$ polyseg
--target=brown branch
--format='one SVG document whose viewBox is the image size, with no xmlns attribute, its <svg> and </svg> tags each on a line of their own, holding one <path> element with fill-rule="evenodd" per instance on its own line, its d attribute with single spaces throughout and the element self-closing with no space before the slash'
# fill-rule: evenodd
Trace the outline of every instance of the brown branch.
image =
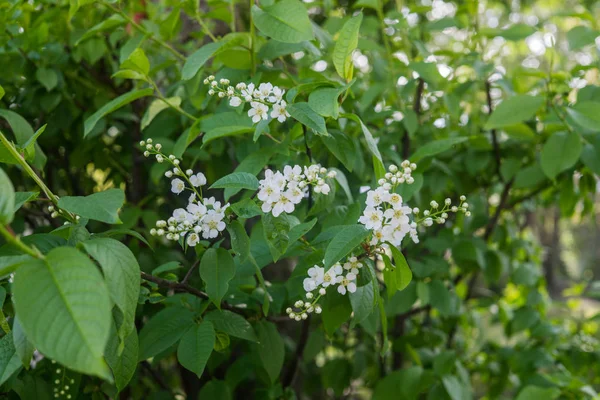
<svg viewBox="0 0 600 400">
<path fill-rule="evenodd" d="M 493 232 L 498 223 L 500 215 L 501 215 L 502 211 L 506 208 L 510 190 L 514 182 L 514 178 L 505 184 L 503 191 L 501 195 L 500 201 L 492 218 L 486 226 L 483 237 L 486 242 Z"/>
<path fill-rule="evenodd" d="M 190 268 L 181 282 L 182 284 L 186 284 L 187 282 L 190 278 L 193 272 L 198 266 L 200 262 L 200 259 L 198 259 Z"/>
<path fill-rule="evenodd" d="M 421 114 L 421 101 L 424 89 L 425 82 L 422 78 L 418 78 L 418 80 L 413 106 L 413 110 L 417 116 L 418 121 Z M 404 160 L 409 159 L 411 142 L 408 130 L 406 130 L 402 139 L 402 155 Z"/>
<path fill-rule="evenodd" d="M 292 358 L 291 363 L 284 376 L 282 382 L 283 387 L 288 387 L 292 385 L 295 377 L 307 343 L 309 335 L 310 321 L 311 319 L 310 316 L 305 320 L 303 321 L 300 335 L 294 356 Z"/>
<path fill-rule="evenodd" d="M 495 129 L 491 129 L 490 134 L 491 132 L 491 137 L 493 146 L 496 163 L 496 171 L 500 181 L 504 181 L 501 172 L 501 156 L 500 149 L 497 137 L 497 133 Z M 490 82 L 486 80 L 485 84 L 486 94 L 488 109 L 488 115 L 491 115 L 493 111 L 492 101 L 491 94 L 491 86 Z"/>
</svg>

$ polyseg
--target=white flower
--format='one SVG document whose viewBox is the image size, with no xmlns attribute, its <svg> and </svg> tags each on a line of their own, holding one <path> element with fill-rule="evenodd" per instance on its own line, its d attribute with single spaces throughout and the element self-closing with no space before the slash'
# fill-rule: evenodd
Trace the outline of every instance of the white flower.
<svg viewBox="0 0 600 400">
<path fill-rule="evenodd" d="M 396 193 L 391 193 L 387 201 L 387 202 L 395 208 L 403 206 L 402 205 L 403 201 L 402 197 L 398 194 Z"/>
<path fill-rule="evenodd" d="M 187 213 L 185 209 L 180 208 L 173 211 L 173 219 L 174 217 L 176 221 L 181 223 L 181 222 L 185 221 L 188 213 Z"/>
<path fill-rule="evenodd" d="M 187 236 L 187 242 L 188 246 L 193 247 L 195 247 L 198 243 L 200 239 L 198 235 L 194 232 Z"/>
<path fill-rule="evenodd" d="M 252 122 L 254 123 L 258 123 L 261 119 L 263 120 L 267 120 L 268 118 L 268 114 L 269 108 L 265 105 L 261 103 L 257 102 L 251 102 L 251 107 L 252 107 L 248 112 L 248 116 L 252 118 Z"/>
<path fill-rule="evenodd" d="M 371 207 L 367 207 L 364 212 L 362 216 L 359 218 L 359 222 L 364 225 L 368 229 L 376 230 L 381 228 L 383 223 L 383 213 L 381 210 L 372 208 Z"/>
<path fill-rule="evenodd" d="M 200 204 L 189 203 L 187 207 L 187 210 L 194 218 L 197 221 L 201 220 L 206 214 L 207 213 L 207 209 L 203 204 L 199 203 Z"/>
<path fill-rule="evenodd" d="M 337 289 L 340 294 L 345 295 L 347 291 L 351 293 L 357 292 L 356 291 L 357 287 L 355 282 L 356 278 L 356 275 L 352 273 L 348 273 L 345 277 L 341 276 L 338 277 L 338 281 L 339 285 Z"/>
<path fill-rule="evenodd" d="M 278 120 L 279 122 L 283 123 L 291 115 L 287 112 L 286 107 L 286 102 L 282 100 L 279 104 L 275 104 L 273 105 L 273 109 L 271 113 L 271 117 Z"/>
<path fill-rule="evenodd" d="M 260 181 L 260 189 L 257 195 L 258 199 L 264 202 L 272 203 L 278 200 L 280 195 L 281 190 L 278 184 L 272 180 L 265 179 Z"/>
<path fill-rule="evenodd" d="M 241 90 L 242 96 L 244 97 L 245 101 L 249 102 L 252 101 L 253 97 L 253 94 L 255 89 L 255 85 L 252 83 L 247 86 L 243 87 Z"/>
<path fill-rule="evenodd" d="M 412 212 L 411 208 L 407 206 L 400 206 L 402 207 L 392 209 L 388 209 L 384 212 L 384 216 L 389 219 L 389 223 L 393 226 L 397 226 L 407 224 L 409 223 L 409 219 L 408 215 Z"/>
<path fill-rule="evenodd" d="M 301 189 L 296 185 L 294 185 L 291 187 L 284 193 L 287 198 L 294 204 L 299 204 L 303 198 L 304 197 L 304 193 L 302 189 Z"/>
<path fill-rule="evenodd" d="M 171 183 L 171 191 L 176 194 L 178 194 L 184 191 L 185 187 L 185 183 L 180 179 L 176 178 Z"/>
<path fill-rule="evenodd" d="M 271 102 L 274 103 L 279 103 L 283 101 L 283 96 L 285 92 L 285 90 L 280 89 L 280 88 L 276 86 L 272 88 L 272 95 L 267 99 Z"/>
<path fill-rule="evenodd" d="M 330 190 L 330 186 L 326 183 L 324 183 L 316 186 L 314 191 L 317 193 L 321 193 L 325 195 L 329 194 Z"/>
<path fill-rule="evenodd" d="M 222 220 L 224 216 L 220 213 L 214 212 L 213 210 L 209 210 L 207 214 L 204 218 L 202 222 L 202 226 L 203 238 L 207 239 L 214 238 L 218 236 L 219 232 L 224 230 L 226 226 Z"/>
<path fill-rule="evenodd" d="M 258 89 L 255 93 L 259 99 L 260 98 L 262 100 L 266 100 L 270 95 L 273 89 L 273 85 L 270 83 L 261 83 Z"/>
<path fill-rule="evenodd" d="M 390 195 L 387 191 L 380 187 L 379 186 L 376 190 L 372 190 L 367 193 L 367 198 L 366 203 L 368 207 L 376 207 L 388 199 Z"/>
<path fill-rule="evenodd" d="M 348 270 L 355 269 L 359 269 L 363 267 L 363 264 L 359 261 L 358 261 L 357 257 L 351 256 L 353 257 L 348 258 L 347 262 L 343 264 L 344 269 Z"/>
<path fill-rule="evenodd" d="M 272 212 L 273 216 L 277 217 L 284 212 L 288 213 L 292 213 L 295 207 L 293 202 L 287 196 L 286 192 L 280 194 L 278 199 L 273 205 Z"/>
<path fill-rule="evenodd" d="M 308 272 L 309 277 L 304 279 L 303 284 L 305 291 L 310 292 L 316 289 L 323 282 L 324 272 L 324 268 L 319 267 L 315 265 L 315 266 L 309 269 Z"/>
<path fill-rule="evenodd" d="M 337 278 L 343 271 L 342 267 L 339 263 L 334 265 L 324 274 L 322 285 L 325 288 L 336 283 L 337 283 Z"/>
<path fill-rule="evenodd" d="M 195 175 L 190 176 L 189 180 L 194 187 L 204 186 L 207 182 L 205 175 L 200 172 Z"/>
<path fill-rule="evenodd" d="M 230 106 L 235 107 L 237 107 L 242 104 L 242 99 L 236 96 L 232 96 L 234 97 L 231 97 L 229 102 Z"/>
</svg>

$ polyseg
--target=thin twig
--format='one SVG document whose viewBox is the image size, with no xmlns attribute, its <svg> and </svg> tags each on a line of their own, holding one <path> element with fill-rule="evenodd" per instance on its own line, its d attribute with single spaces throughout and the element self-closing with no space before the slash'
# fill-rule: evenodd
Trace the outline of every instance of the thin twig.
<svg viewBox="0 0 600 400">
<path fill-rule="evenodd" d="M 198 259 L 190 268 L 181 282 L 182 284 L 186 284 L 187 282 L 190 278 L 193 272 L 198 266 L 200 262 L 200 259 Z"/>
<path fill-rule="evenodd" d="M 496 163 L 496 171 L 498 176 L 501 181 L 505 181 L 501 173 L 501 156 L 500 149 L 497 137 L 497 133 L 495 129 L 491 129 L 490 133 L 491 135 L 494 152 L 495 159 Z M 493 111 L 492 99 L 491 94 L 491 86 L 490 82 L 486 80 L 485 84 L 486 94 L 488 109 L 488 115 L 491 115 Z"/>
<path fill-rule="evenodd" d="M 291 361 L 291 363 L 284 376 L 282 382 L 283 387 L 287 387 L 291 386 L 297 373 L 298 367 L 302 358 L 304 350 L 308 341 L 308 338 L 310 330 L 310 315 L 309 318 L 303 321 L 301 330 L 300 337 L 297 344 L 295 354 Z"/>
<path fill-rule="evenodd" d="M 418 78 L 418 80 L 413 106 L 413 110 L 415 113 L 420 124 L 422 94 L 423 96 L 425 82 L 422 78 Z M 406 129 L 404 135 L 402 139 L 402 151 L 403 159 L 408 159 L 410 154 L 410 149 L 411 143 L 409 133 Z"/>
</svg>

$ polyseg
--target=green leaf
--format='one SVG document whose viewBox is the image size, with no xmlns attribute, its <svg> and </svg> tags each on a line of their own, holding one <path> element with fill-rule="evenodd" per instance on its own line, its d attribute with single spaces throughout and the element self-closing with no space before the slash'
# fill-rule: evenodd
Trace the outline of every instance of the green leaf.
<svg viewBox="0 0 600 400">
<path fill-rule="evenodd" d="M 423 377 L 423 368 L 416 366 L 398 370 L 388 374 L 382 379 L 378 381 L 373 394 L 373 400 L 394 400 L 398 399 L 409 400 L 416 400 L 422 389 L 421 385 L 421 381 Z"/>
<path fill-rule="evenodd" d="M 493 112 L 485 125 L 485 129 L 494 129 L 516 124 L 528 120 L 532 118 L 544 103 L 544 97 L 540 96 L 516 95 L 508 98 L 500 103 Z"/>
<path fill-rule="evenodd" d="M 45 124 L 37 130 L 34 134 L 34 135 L 29 138 L 21 147 L 27 151 L 31 152 L 34 151 L 35 144 L 37 140 L 45 130 L 47 126 L 47 124 Z"/>
<path fill-rule="evenodd" d="M 187 330 L 194 325 L 194 313 L 186 308 L 180 307 L 167 307 L 156 314 L 144 325 L 139 334 L 139 353 L 138 360 L 141 361 L 153 357 L 169 348 L 178 341 Z"/>
<path fill-rule="evenodd" d="M 452 148 L 458 144 L 465 142 L 469 138 L 463 137 L 453 138 L 443 139 L 427 143 L 426 145 L 420 147 L 410 158 L 414 163 L 418 162 L 427 157 L 430 157 L 446 151 Z"/>
<path fill-rule="evenodd" d="M 201 323 L 194 325 L 182 337 L 177 350 L 177 357 L 180 364 L 187 369 L 193 372 L 200 378 L 202 375 L 207 362 L 213 350 L 215 343 L 215 332 L 212 324 L 206 320 Z"/>
<path fill-rule="evenodd" d="M 258 179 L 252 174 L 245 172 L 235 172 L 221 178 L 214 183 L 209 189 L 222 188 L 232 188 L 253 190 L 257 190 L 259 185 Z"/>
<path fill-rule="evenodd" d="M 26 335 L 36 348 L 45 355 L 76 371 L 110 380 L 111 376 L 102 356 L 109 334 L 111 322 L 111 308 L 108 290 L 99 271 L 89 258 L 74 248 L 59 247 L 50 251 L 44 260 L 37 259 L 28 262 L 16 272 L 13 286 L 16 312 Z"/>
<path fill-rule="evenodd" d="M 350 253 L 356 248 L 372 233 L 361 225 L 349 225 L 335 235 L 327 247 L 324 258 L 324 268 L 327 270 L 334 264 Z"/>
<path fill-rule="evenodd" d="M 8 255 L 6 256 L 0 256 L 0 277 L 4 277 L 14 272 L 23 264 L 34 259 L 28 255 Z"/>
<path fill-rule="evenodd" d="M 262 214 L 261 208 L 257 205 L 255 201 L 251 199 L 245 199 L 231 205 L 231 208 L 234 212 L 237 215 L 241 218 L 251 218 Z"/>
<path fill-rule="evenodd" d="M 301 102 L 299 103 L 290 104 L 287 106 L 287 110 L 292 117 L 301 123 L 314 131 L 319 135 L 327 136 L 328 134 L 324 118 L 313 110 L 308 103 Z"/>
<path fill-rule="evenodd" d="M 198 396 L 198 399 L 223 400 L 233 400 L 232 390 L 226 381 L 219 380 L 213 379 L 202 386 L 202 387 Z"/>
<path fill-rule="evenodd" d="M 514 24 L 508 28 L 503 30 L 497 35 L 511 41 L 518 41 L 526 38 L 536 32 L 536 30 L 533 26 L 523 23 L 518 24 Z"/>
<path fill-rule="evenodd" d="M 241 115 L 235 112 L 226 112 L 222 113 L 218 113 L 210 116 L 201 122 L 201 129 L 206 132 L 203 138 L 203 146 L 212 141 L 219 138 L 253 132 L 254 127 L 251 119 L 245 114 Z"/>
<path fill-rule="evenodd" d="M 412 62 L 409 64 L 409 68 L 418 73 L 419 77 L 429 84 L 436 86 L 440 83 L 443 79 L 438 70 L 436 63 L 420 62 Z"/>
<path fill-rule="evenodd" d="M 121 324 L 117 326 L 119 337 L 124 341 L 131 331 L 135 330 L 134 320 L 140 289 L 140 269 L 137 261 L 134 255 L 129 248 L 120 242 L 109 238 L 96 238 L 82 243 L 83 246 L 87 253 L 98 262 L 102 269 L 111 299 L 114 303 L 121 311 L 123 315 L 123 320 Z"/>
<path fill-rule="evenodd" d="M 300 224 L 293 226 L 289 231 L 288 235 L 290 244 L 295 242 L 301 238 L 315 226 L 318 220 L 315 218 L 310 221 Z"/>
<path fill-rule="evenodd" d="M 362 11 L 357 15 L 352 17 L 346 22 L 338 33 L 338 37 L 334 48 L 332 57 L 334 66 L 339 76 L 348 82 L 352 80 L 353 74 L 353 67 L 352 54 L 358 45 L 359 32 L 363 17 Z"/>
<path fill-rule="evenodd" d="M 113 325 L 111 334 L 106 348 L 105 355 L 106 360 L 113 374 L 115 385 L 118 391 L 122 391 L 127 385 L 133 376 L 137 367 L 139 347 L 137 330 L 133 329 L 125 339 L 122 347 L 114 326 Z"/>
<path fill-rule="evenodd" d="M 141 122 L 141 129 L 143 130 L 148 127 L 157 115 L 164 110 L 168 109 L 170 106 L 166 102 L 161 99 L 155 99 L 150 105 L 145 112 Z M 181 97 L 176 96 L 165 99 L 173 106 L 179 107 L 182 101 Z"/>
<path fill-rule="evenodd" d="M 5 93 L 5 89 L 0 85 L 0 100 L 4 97 Z"/>
<path fill-rule="evenodd" d="M 334 334 L 336 330 L 350 318 L 352 311 L 352 307 L 348 296 L 342 295 L 336 290 L 329 290 L 322 300 L 323 304 L 323 311 L 321 315 L 325 331 L 330 337 Z"/>
<path fill-rule="evenodd" d="M 378 149 L 377 144 L 373 136 L 367 127 L 357 115 L 353 114 L 341 114 L 342 117 L 351 119 L 358 123 L 361 127 L 367 146 L 375 158 L 376 157 L 381 163 L 382 161 L 381 152 Z"/>
<path fill-rule="evenodd" d="M 122 63 L 120 67 L 121 69 L 132 70 L 137 72 L 145 76 L 149 74 L 150 68 L 150 63 L 145 53 L 142 49 L 138 47 L 132 52 L 126 60 Z"/>
<path fill-rule="evenodd" d="M 12 183 L 3 169 L 0 168 L 0 225 L 9 225 L 12 221 L 14 216 L 15 210 L 15 192 Z"/>
<path fill-rule="evenodd" d="M 574 120 L 572 121 L 584 128 L 594 131 L 600 131 L 600 102 L 587 101 L 585 102 L 579 102 L 573 107 L 566 107 L 567 114 Z"/>
<path fill-rule="evenodd" d="M 21 361 L 22 365 L 27 369 L 29 369 L 30 363 L 35 349 L 33 345 L 27 338 L 24 331 L 18 318 L 15 318 L 14 320 L 12 332 L 14 347 L 18 356 Z"/>
<path fill-rule="evenodd" d="M 264 237 L 267 243 L 274 262 L 276 262 L 286 251 L 290 243 L 289 233 L 294 222 L 291 217 L 285 214 L 275 217 L 271 213 L 263 214 L 262 222 L 263 226 Z"/>
<path fill-rule="evenodd" d="M 67 196 L 59 198 L 58 205 L 60 208 L 73 213 L 82 217 L 103 222 L 110 224 L 118 224 L 122 223 L 118 215 L 119 209 L 123 206 L 125 199 L 124 192 L 120 189 L 111 189 L 87 196 Z"/>
<path fill-rule="evenodd" d="M 528 385 L 520 391 L 515 400 L 538 400 L 542 399 L 547 400 L 552 400 L 556 399 L 560 396 L 561 392 L 559 388 L 553 387 L 549 387 L 545 388 L 531 385 Z"/>
<path fill-rule="evenodd" d="M 253 4 L 251 11 L 254 24 L 259 31 L 265 35 L 280 42 L 289 43 L 298 43 L 313 39 L 313 29 L 306 9 L 303 3 L 297 0 L 281 0 L 273 5 L 262 9 Z"/>
<path fill-rule="evenodd" d="M 86 137 L 93 129 L 99 121 L 107 115 L 132 102 L 140 98 L 150 96 L 154 93 L 154 89 L 148 88 L 147 89 L 135 90 L 124 94 L 112 100 L 103 106 L 92 115 L 85 120 L 84 125 L 84 137 Z"/>
<path fill-rule="evenodd" d="M 33 164 L 38 168 L 42 168 L 46 161 L 46 157 L 41 149 L 37 144 L 32 147 L 28 146 L 24 147 L 28 142 L 30 138 L 34 136 L 34 131 L 30 124 L 20 115 L 15 112 L 8 110 L 0 109 L 0 116 L 6 120 L 10 126 L 15 137 L 17 145 L 24 148 L 25 154 L 27 160 L 33 160 Z M 10 154 L 6 154 L 6 156 L 2 155 L 1 162 L 14 163 L 18 163 Z M 0 143 L 0 149 L 4 149 L 4 145 Z"/>
<path fill-rule="evenodd" d="M 250 323 L 243 317 L 237 314 L 227 310 L 214 310 L 205 315 L 204 320 L 209 321 L 213 324 L 215 330 L 224 332 L 231 336 L 254 342 L 258 342 L 258 339 Z"/>
<path fill-rule="evenodd" d="M 42 67 L 37 69 L 36 74 L 36 78 L 46 89 L 49 92 L 57 86 L 58 80 L 58 76 L 56 72 L 52 69 Z"/>
<path fill-rule="evenodd" d="M 323 89 L 318 89 L 310 93 L 308 103 L 312 110 L 324 117 L 332 117 L 337 119 L 339 115 L 339 111 L 338 98 L 340 94 L 339 89 L 333 88 L 321 88 Z"/>
<path fill-rule="evenodd" d="M 349 297 L 352 308 L 354 315 L 353 325 L 360 323 L 370 316 L 374 309 L 375 304 L 374 290 L 373 285 L 369 284 L 365 285 L 357 288 L 356 292 L 352 293 L 349 293 Z"/>
<path fill-rule="evenodd" d="M 235 267 L 233 259 L 227 250 L 220 248 L 218 249 L 210 248 L 203 255 L 200 265 L 200 275 L 206 286 L 206 291 L 211 301 L 220 309 L 222 300 L 229 288 L 229 282 L 235 275 Z"/>
<path fill-rule="evenodd" d="M 443 316 L 449 316 L 452 312 L 452 301 L 448 289 L 444 283 L 440 280 L 435 279 L 429 283 L 429 292 L 430 302 L 432 306 L 440 311 Z"/>
<path fill-rule="evenodd" d="M 21 368 L 21 362 L 13 344 L 13 334 L 9 333 L 0 339 L 0 385 L 4 384 L 15 372 Z"/>
<path fill-rule="evenodd" d="M 183 67 L 182 72 L 182 80 L 189 80 L 193 78 L 202 67 L 226 42 L 219 41 L 206 44 L 197 50 L 188 57 Z"/>
<path fill-rule="evenodd" d="M 238 255 L 240 263 L 244 262 L 250 255 L 250 240 L 246 231 L 242 223 L 238 220 L 233 220 L 227 225 L 227 229 L 230 235 L 232 248 L 234 252 Z"/>
<path fill-rule="evenodd" d="M 446 375 L 442 377 L 442 383 L 448 394 L 452 400 L 468 400 L 472 398 L 470 388 L 463 384 L 459 379 L 459 378 L 453 375 Z"/>
<path fill-rule="evenodd" d="M 581 159 L 584 164 L 595 174 L 600 176 L 600 151 L 599 142 L 595 146 L 588 143 L 584 145 L 581 154 Z"/>
<path fill-rule="evenodd" d="M 557 132 L 551 136 L 544 145 L 541 152 L 540 161 L 542 169 L 548 178 L 553 179 L 561 172 L 575 165 L 581 155 L 582 149 L 581 141 L 579 135 L 573 132 Z"/>
<path fill-rule="evenodd" d="M 117 14 L 113 14 L 112 16 L 96 25 L 87 31 L 77 40 L 75 44 L 76 46 L 87 39 L 92 37 L 99 33 L 104 31 L 111 30 L 116 27 L 124 24 L 127 22 L 121 15 Z"/>
<path fill-rule="evenodd" d="M 412 280 L 412 272 L 404 256 L 401 251 L 391 244 L 390 243 L 390 248 L 394 261 L 395 267 L 396 287 L 398 291 L 405 289 Z"/>
<path fill-rule="evenodd" d="M 596 38 L 599 34 L 599 32 L 589 27 L 581 25 L 578 25 L 573 28 L 567 32 L 566 37 L 569 44 L 569 49 L 572 51 L 577 50 L 594 43 Z"/>
<path fill-rule="evenodd" d="M 254 345 L 255 350 L 262 365 L 269 377 L 272 384 L 276 381 L 280 373 L 283 366 L 285 353 L 284 342 L 277 329 L 276 325 L 270 322 L 260 321 L 254 326 L 259 340 L 258 344 Z"/>
</svg>

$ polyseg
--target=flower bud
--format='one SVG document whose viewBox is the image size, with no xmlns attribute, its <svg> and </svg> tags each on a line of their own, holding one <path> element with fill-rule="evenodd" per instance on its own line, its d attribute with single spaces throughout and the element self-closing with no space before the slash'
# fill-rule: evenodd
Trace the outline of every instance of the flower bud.
<svg viewBox="0 0 600 400">
<path fill-rule="evenodd" d="M 461 194 L 460 199 L 461 201 L 465 201 L 466 200 L 466 196 L 462 195 Z"/>
<path fill-rule="evenodd" d="M 307 292 L 309 293 L 306 293 L 306 297 L 307 299 L 311 299 L 313 298 L 313 294 L 311 292 Z"/>
<path fill-rule="evenodd" d="M 320 288 L 319 290 L 319 294 L 321 295 L 325 295 L 326 293 L 326 289 L 324 288 Z"/>
<path fill-rule="evenodd" d="M 391 173 L 394 173 L 398 171 L 398 167 L 395 165 L 393 164 L 388 167 L 390 168 L 388 168 Z"/>
<path fill-rule="evenodd" d="M 315 313 L 317 314 L 321 314 L 322 310 L 322 309 L 318 304 L 315 308 Z"/>
</svg>

